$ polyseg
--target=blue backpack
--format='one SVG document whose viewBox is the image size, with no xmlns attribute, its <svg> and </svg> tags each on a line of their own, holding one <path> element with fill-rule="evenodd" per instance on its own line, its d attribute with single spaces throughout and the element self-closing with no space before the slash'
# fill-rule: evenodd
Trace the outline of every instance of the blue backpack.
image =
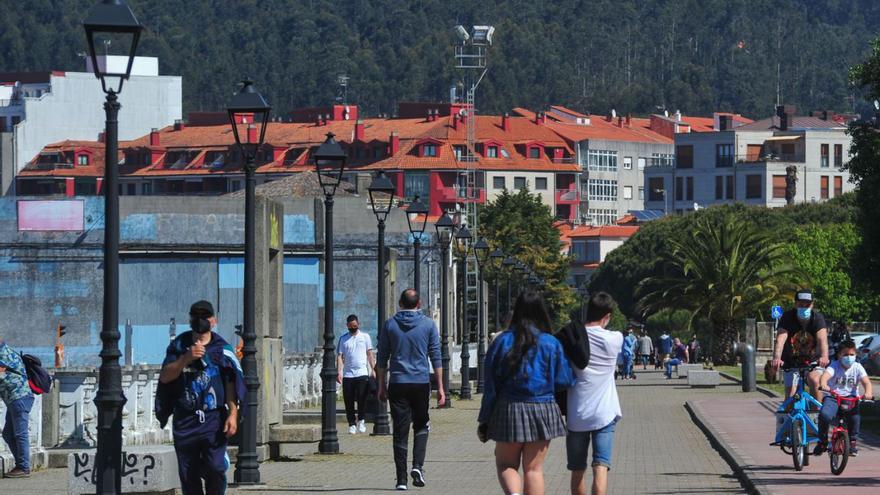
<svg viewBox="0 0 880 495">
<path fill-rule="evenodd" d="M 25 368 L 29 386 L 34 394 L 41 395 L 49 391 L 52 385 L 52 379 L 48 372 L 43 367 L 40 359 L 35 356 L 28 354 L 20 354 L 23 363 Z"/>
</svg>

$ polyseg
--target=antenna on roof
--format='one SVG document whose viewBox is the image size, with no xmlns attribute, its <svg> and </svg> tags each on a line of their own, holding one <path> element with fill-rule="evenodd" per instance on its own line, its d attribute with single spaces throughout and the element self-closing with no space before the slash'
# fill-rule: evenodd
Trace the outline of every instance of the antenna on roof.
<svg viewBox="0 0 880 495">
<path fill-rule="evenodd" d="M 337 104 L 347 104 L 347 90 L 348 84 L 350 77 L 345 74 L 341 74 L 337 76 L 337 92 L 335 100 Z"/>
</svg>

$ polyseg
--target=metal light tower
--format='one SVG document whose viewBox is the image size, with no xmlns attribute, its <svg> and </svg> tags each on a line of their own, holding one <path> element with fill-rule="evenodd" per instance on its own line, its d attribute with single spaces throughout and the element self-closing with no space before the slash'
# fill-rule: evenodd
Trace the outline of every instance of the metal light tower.
<svg viewBox="0 0 880 495">
<path fill-rule="evenodd" d="M 463 303 L 461 310 L 463 325 L 461 336 L 461 351 L 460 355 L 461 361 L 461 382 L 460 397 L 464 400 L 471 400 L 470 369 L 469 361 L 470 357 L 469 349 L 470 331 L 469 311 L 467 309 L 467 282 L 466 267 L 469 248 L 468 244 L 472 240 L 472 236 L 466 225 L 462 225 L 455 233 L 456 248 L 460 260 L 461 272 L 466 274 L 462 284 L 465 290 L 462 296 Z"/>
</svg>

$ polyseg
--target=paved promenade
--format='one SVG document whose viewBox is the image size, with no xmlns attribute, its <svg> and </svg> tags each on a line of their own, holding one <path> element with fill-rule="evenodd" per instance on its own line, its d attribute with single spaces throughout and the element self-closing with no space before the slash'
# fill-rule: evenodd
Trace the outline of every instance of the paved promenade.
<svg viewBox="0 0 880 495">
<path fill-rule="evenodd" d="M 641 372 L 637 381 L 619 382 L 624 417 L 618 425 L 610 487 L 611 494 L 736 494 L 745 492 L 727 464 L 694 424 L 683 406 L 687 400 L 704 400 L 711 402 L 734 395 L 756 399 L 764 396 L 740 393 L 738 384 L 727 383 L 716 389 L 691 390 L 680 380 L 665 380 L 660 372 Z M 237 494 L 312 494 L 316 493 L 365 494 L 390 492 L 394 482 L 391 437 L 350 436 L 340 427 L 340 443 L 343 454 L 336 456 L 315 456 L 316 444 L 304 445 L 290 462 L 272 462 L 261 466 L 262 479 L 268 485 L 262 490 L 229 490 Z M 422 494 L 501 494 L 494 472 L 493 445 L 479 443 L 475 434 L 475 420 L 479 403 L 475 401 L 456 401 L 452 410 L 432 410 L 432 429 L 426 466 L 428 487 L 420 489 L 410 487 L 410 492 Z M 29 480 L 0 479 L 0 493 L 53 495 L 66 493 L 66 470 L 53 469 L 37 473 Z M 569 477 L 565 465 L 565 442 L 561 438 L 552 443 L 545 470 L 547 494 L 569 494 Z"/>
</svg>

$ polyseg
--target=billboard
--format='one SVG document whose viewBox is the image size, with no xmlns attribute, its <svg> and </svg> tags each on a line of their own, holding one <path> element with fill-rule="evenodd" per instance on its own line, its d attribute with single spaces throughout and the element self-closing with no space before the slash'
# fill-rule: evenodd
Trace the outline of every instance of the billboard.
<svg viewBox="0 0 880 495">
<path fill-rule="evenodd" d="M 18 231 L 40 231 L 47 232 L 56 231 L 75 232 L 84 230 L 84 202 L 80 200 L 21 200 L 17 202 L 18 226 Z"/>
</svg>

